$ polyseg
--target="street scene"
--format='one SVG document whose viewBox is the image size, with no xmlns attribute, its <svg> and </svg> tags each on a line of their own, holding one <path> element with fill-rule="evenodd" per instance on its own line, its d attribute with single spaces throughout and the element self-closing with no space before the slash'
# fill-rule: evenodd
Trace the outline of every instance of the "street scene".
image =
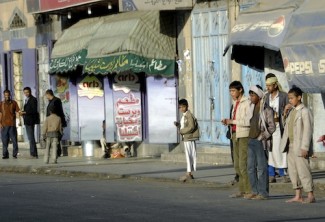
<svg viewBox="0 0 325 222">
<path fill-rule="evenodd" d="M 325 3 L 318 0 L 138 0 L 0 0 L 0 149 L 2 156 L 0 163 L 1 208 L 0 215 L 1 221 L 178 221 L 324 221 L 325 215 L 321 209 L 325 203 L 325 25 Z"/>
<path fill-rule="evenodd" d="M 0 185 L 3 191 L 0 203 L 2 221 L 82 221 L 196 221 L 200 220 L 211 221 L 324 221 L 325 213 L 321 210 L 325 203 L 324 194 L 317 193 L 317 205 L 303 205 L 296 203 L 288 205 L 285 200 L 290 198 L 291 188 L 271 188 L 270 200 L 264 202 L 242 199 L 234 200 L 227 196 L 237 188 L 229 188 L 226 184 L 212 183 L 181 183 L 166 179 L 167 174 L 176 176 L 182 169 L 182 165 L 177 165 L 165 172 L 159 171 L 153 172 L 149 175 L 133 174 L 133 178 L 106 178 L 97 176 L 66 174 L 56 175 L 24 174 L 0 173 Z M 223 177 L 231 178 L 227 175 L 220 175 L 219 170 L 223 173 L 231 172 L 231 170 L 224 170 L 217 167 L 203 167 L 199 167 L 198 176 L 199 180 L 205 180 L 205 175 L 201 171 L 210 171 L 211 179 L 223 181 Z M 165 175 L 166 177 L 156 180 L 149 177 Z M 105 167 L 106 169 L 115 168 L 113 163 Z M 80 165 L 73 169 L 81 169 Z M 136 179 L 138 175 L 143 179 Z"/>
</svg>

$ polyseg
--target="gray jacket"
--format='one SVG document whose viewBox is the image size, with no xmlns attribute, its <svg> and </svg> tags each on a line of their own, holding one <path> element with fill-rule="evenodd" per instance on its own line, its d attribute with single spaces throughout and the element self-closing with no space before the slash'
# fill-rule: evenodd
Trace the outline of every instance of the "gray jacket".
<svg viewBox="0 0 325 222">
<path fill-rule="evenodd" d="M 279 122 L 281 134 L 282 136 L 284 129 L 284 124 L 281 117 L 284 111 L 285 106 L 289 103 L 288 96 L 288 94 L 284 92 L 280 91 L 279 92 L 279 113 L 278 111 L 279 117 Z M 270 105 L 270 101 L 269 96 L 270 98 L 270 93 L 266 93 L 265 98 L 265 102 L 268 106 Z"/>
</svg>

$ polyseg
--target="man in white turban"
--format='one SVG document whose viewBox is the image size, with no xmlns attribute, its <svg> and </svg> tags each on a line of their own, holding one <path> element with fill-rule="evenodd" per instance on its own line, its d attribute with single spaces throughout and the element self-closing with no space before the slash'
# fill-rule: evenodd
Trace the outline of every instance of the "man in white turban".
<svg viewBox="0 0 325 222">
<path fill-rule="evenodd" d="M 287 167 L 287 154 L 280 151 L 280 144 L 282 133 L 283 135 L 284 128 L 281 117 L 285 107 L 289 103 L 288 98 L 288 94 L 282 90 L 282 88 L 277 78 L 273 73 L 266 74 L 266 88 L 268 92 L 265 96 L 265 103 L 273 109 L 274 113 L 274 120 L 276 124 L 276 129 L 272 136 L 272 140 L 273 144 L 271 149 L 269 151 L 269 157 L 268 161 L 269 167 L 269 183 L 276 183 L 276 169 L 279 169 L 279 174 L 283 182 L 290 182 L 289 178 L 285 175 L 285 170 Z"/>
</svg>

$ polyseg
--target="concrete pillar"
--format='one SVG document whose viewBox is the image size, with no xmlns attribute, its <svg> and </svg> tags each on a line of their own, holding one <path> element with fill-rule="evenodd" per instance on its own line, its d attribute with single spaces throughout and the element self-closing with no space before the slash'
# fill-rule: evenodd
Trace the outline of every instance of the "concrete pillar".
<svg viewBox="0 0 325 222">
<path fill-rule="evenodd" d="M 228 10 L 229 28 L 229 33 L 230 33 L 233 26 L 234 26 L 239 13 L 239 8 L 240 8 L 238 0 L 228 0 Z M 231 60 L 230 64 L 231 76 L 231 81 L 238 80 L 240 81 L 241 79 L 241 65 L 232 60 Z M 231 53 L 231 49 L 229 49 L 228 53 Z"/>
</svg>

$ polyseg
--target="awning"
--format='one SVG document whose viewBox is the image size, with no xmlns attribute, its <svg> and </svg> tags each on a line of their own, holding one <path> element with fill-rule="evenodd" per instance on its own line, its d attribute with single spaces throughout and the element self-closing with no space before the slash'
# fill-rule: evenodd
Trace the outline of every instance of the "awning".
<svg viewBox="0 0 325 222">
<path fill-rule="evenodd" d="M 101 74 L 116 73 L 129 70 L 136 72 L 144 72 L 150 75 L 156 75 L 173 76 L 175 67 L 175 56 L 176 48 L 174 35 L 171 29 L 172 25 L 162 25 L 165 19 L 160 20 L 160 15 L 159 11 L 137 11 L 131 12 L 121 13 L 100 18 L 93 26 L 89 19 L 79 22 L 67 30 L 54 46 L 51 62 L 51 72 L 59 72 L 73 69 L 78 65 L 83 65 L 83 73 L 94 74 Z M 87 53 L 85 57 L 79 55 L 80 50 Z M 74 41 L 74 45 L 68 45 L 68 40 Z M 87 30 L 91 25 L 92 31 Z M 77 31 L 78 37 L 74 37 Z M 66 51 L 66 47 L 72 47 Z M 80 29 L 78 33 L 78 26 Z"/>
<path fill-rule="evenodd" d="M 293 14 L 285 39 L 281 46 L 281 53 L 283 58 L 284 66 L 288 81 L 290 85 L 296 85 L 302 88 L 304 92 L 313 93 L 325 93 L 325 10 L 323 1 L 315 0 L 306 0 L 302 6 Z"/>
<path fill-rule="evenodd" d="M 228 43 L 225 52 L 232 46 L 232 59 L 239 63 L 262 70 L 264 69 L 264 48 L 281 52 L 284 68 L 287 75 L 290 86 L 295 85 L 301 88 L 304 92 L 315 93 L 321 93 L 325 91 L 325 10 L 323 1 L 315 0 L 276 0 L 272 1 L 266 0 L 259 0 L 257 4 L 249 9 L 240 13 L 237 21 L 230 34 Z"/>
<path fill-rule="evenodd" d="M 260 0 L 253 6 L 246 10 L 242 11 L 239 15 L 235 25 L 232 29 L 230 34 L 225 52 L 225 54 L 231 45 L 232 47 L 232 58 L 237 62 L 260 70 L 264 70 L 264 48 L 277 51 L 280 51 L 280 46 L 283 41 L 292 14 L 304 0 Z"/>
<path fill-rule="evenodd" d="M 55 44 L 51 55 L 50 66 L 50 73 L 59 72 L 67 72 L 76 69 L 78 65 L 83 65 L 87 54 L 87 49 L 90 41 L 92 37 L 102 23 L 103 19 L 99 18 L 94 18 L 90 19 L 82 20 L 64 31 L 62 35 Z"/>
</svg>

